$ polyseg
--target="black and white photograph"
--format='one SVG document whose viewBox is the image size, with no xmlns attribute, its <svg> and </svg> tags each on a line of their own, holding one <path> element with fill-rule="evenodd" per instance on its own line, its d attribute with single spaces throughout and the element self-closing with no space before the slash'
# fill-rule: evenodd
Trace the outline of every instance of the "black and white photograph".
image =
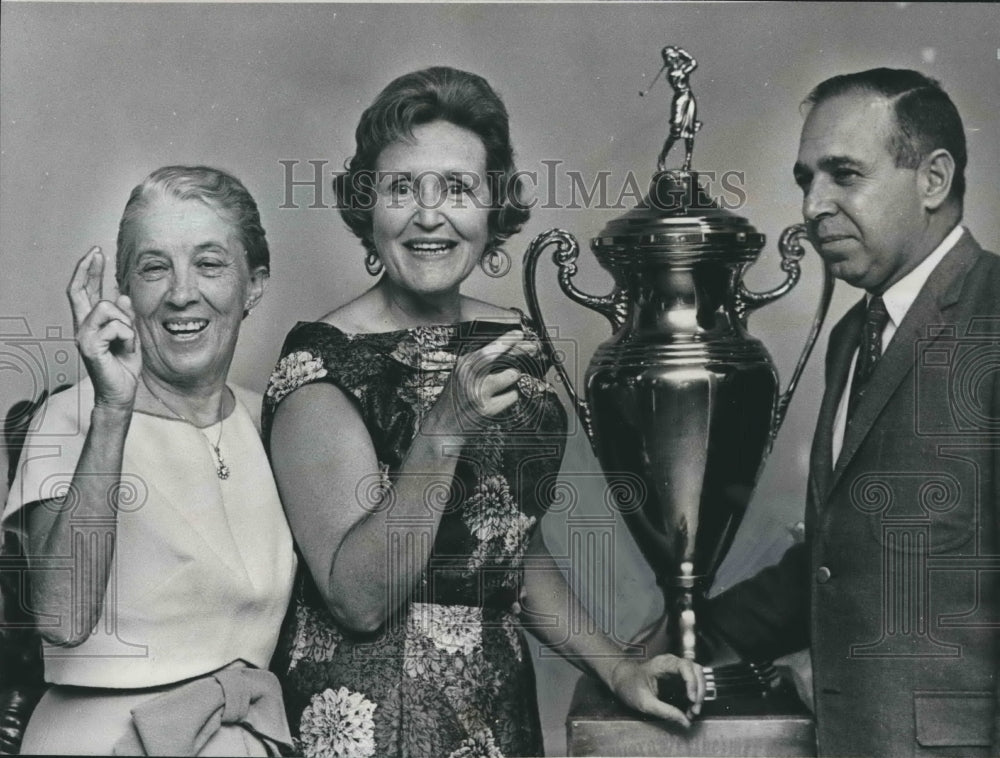
<svg viewBox="0 0 1000 758">
<path fill-rule="evenodd" d="M 829 2 L 66 2 L 0 1 L 0 410 L 3 414 L 0 575 L 0 755 L 287 755 L 329 758 L 512 758 L 518 756 L 994 756 L 1000 753 L 1000 15 L 993 3 Z"/>
</svg>

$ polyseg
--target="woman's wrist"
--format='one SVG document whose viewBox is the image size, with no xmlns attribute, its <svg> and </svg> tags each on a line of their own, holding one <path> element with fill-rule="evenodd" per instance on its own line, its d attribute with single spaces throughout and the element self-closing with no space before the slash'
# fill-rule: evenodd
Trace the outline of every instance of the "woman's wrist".
<svg viewBox="0 0 1000 758">
<path fill-rule="evenodd" d="M 118 427 L 123 427 L 127 429 L 131 421 L 133 410 L 133 404 L 127 406 L 97 402 L 91 410 L 91 428 L 96 429 L 109 430 Z"/>
<path fill-rule="evenodd" d="M 617 693 L 617 686 L 622 674 L 627 668 L 638 665 L 641 661 L 624 651 L 620 651 L 614 656 L 602 656 L 591 659 L 590 665 L 593 675 L 607 687 L 613 693 Z"/>
</svg>

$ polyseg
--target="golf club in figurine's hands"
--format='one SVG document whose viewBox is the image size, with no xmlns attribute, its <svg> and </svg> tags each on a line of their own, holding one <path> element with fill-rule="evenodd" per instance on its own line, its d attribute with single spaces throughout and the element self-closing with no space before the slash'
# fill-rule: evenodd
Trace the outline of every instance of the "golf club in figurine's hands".
<svg viewBox="0 0 1000 758">
<path fill-rule="evenodd" d="M 687 77 L 697 68 L 697 62 L 685 49 L 667 45 L 662 50 L 663 65 L 647 89 L 638 93 L 641 97 L 649 93 L 662 72 L 666 71 L 666 77 L 675 92 L 672 100 L 668 135 L 657 161 L 658 171 L 664 171 L 666 167 L 666 158 L 677 139 L 685 140 L 686 153 L 682 171 L 687 173 L 691 168 L 695 135 L 702 125 L 701 121 L 697 120 L 697 105 Z"/>
<path fill-rule="evenodd" d="M 711 664 L 711 632 L 700 611 L 713 577 L 731 545 L 826 314 L 834 285 L 825 268 L 821 297 L 803 349 L 786 388 L 781 392 L 776 368 L 765 346 L 746 330 L 750 313 L 788 293 L 800 279 L 804 225 L 789 226 L 778 238 L 784 281 L 768 292 L 750 292 L 743 283 L 743 274 L 756 260 L 767 240 L 746 219 L 720 207 L 705 191 L 690 166 L 695 133 L 701 127 L 687 77 L 697 64 L 683 48 L 666 46 L 662 52 L 667 77 L 675 90 L 668 137 L 660 154 L 647 196 L 638 206 L 610 222 L 590 243 L 596 259 L 614 278 L 614 289 L 606 296 L 589 295 L 574 286 L 579 246 L 572 234 L 555 228 L 533 240 L 524 258 L 524 290 L 529 313 L 542 328 L 542 340 L 603 469 L 612 497 L 621 492 L 620 513 L 664 593 L 665 611 L 661 619 L 638 636 L 650 655 L 665 652 Z M 605 316 L 612 326 L 612 336 L 598 347 L 586 371 L 583 394 L 577 392 L 548 337 L 535 286 L 538 259 L 551 248 L 560 287 L 571 300 Z M 706 669 L 710 699 L 768 693 L 778 680 L 772 662 L 741 662 Z M 676 139 L 685 139 L 687 154 L 682 170 L 664 170 L 665 159 Z M 636 481 L 643 490 L 636 498 Z"/>
</svg>

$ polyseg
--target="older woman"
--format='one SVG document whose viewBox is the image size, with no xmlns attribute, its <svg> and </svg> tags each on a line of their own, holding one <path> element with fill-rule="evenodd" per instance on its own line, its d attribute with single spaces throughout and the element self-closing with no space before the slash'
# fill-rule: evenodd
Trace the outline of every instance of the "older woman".
<svg viewBox="0 0 1000 758">
<path fill-rule="evenodd" d="M 357 129 L 357 151 L 337 186 L 342 215 L 365 247 L 365 266 L 378 280 L 372 288 L 315 322 L 298 324 L 289 334 L 266 394 L 264 426 L 278 485 L 305 566 L 293 594 L 293 614 L 275 664 L 282 679 L 293 733 L 306 756 L 467 756 L 538 755 L 542 747 L 531 662 L 520 624 L 601 679 L 634 708 L 686 724 L 690 716 L 656 699 L 655 677 L 679 673 L 694 704 L 704 695 L 699 668 L 669 655 L 639 664 L 592 627 L 543 544 L 539 522 L 548 507 L 545 497 L 560 467 L 567 417 L 549 384 L 536 335 L 520 313 L 464 296 L 460 287 L 479 265 L 494 275 L 505 268 L 501 244 L 529 215 L 518 193 L 506 108 L 484 79 L 449 68 L 434 68 L 399 77 L 366 110 Z"/>
<path fill-rule="evenodd" d="M 204 167 L 166 167 L 153 172 L 131 193 L 118 234 L 117 297 L 103 295 L 104 254 L 96 247 L 79 261 L 68 289 L 78 344 L 88 375 L 77 387 L 50 397 L 38 430 L 29 438 L 4 515 L 4 526 L 22 532 L 32 569 L 32 604 L 40 619 L 48 689 L 29 721 L 22 748 L 24 753 L 222 755 L 264 755 L 289 740 L 277 682 L 267 670 L 290 594 L 296 559 L 253 413 L 255 397 L 226 381 L 242 320 L 262 298 L 269 275 L 269 251 L 255 202 L 240 182 L 224 172 Z"/>
</svg>

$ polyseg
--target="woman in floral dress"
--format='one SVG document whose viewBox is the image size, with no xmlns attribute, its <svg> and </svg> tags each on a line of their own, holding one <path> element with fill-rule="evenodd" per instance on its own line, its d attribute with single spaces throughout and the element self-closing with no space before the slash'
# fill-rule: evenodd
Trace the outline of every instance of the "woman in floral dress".
<svg viewBox="0 0 1000 758">
<path fill-rule="evenodd" d="M 286 513 L 303 560 L 275 667 L 282 681 L 293 735 L 305 756 L 539 756 L 542 746 L 531 660 L 520 630 L 523 626 L 607 684 L 628 706 L 687 725 L 705 691 L 697 664 L 666 655 L 637 663 L 590 625 L 567 623 L 586 616 L 543 544 L 539 525 L 559 473 L 567 418 L 550 384 L 537 337 L 522 314 L 461 295 L 460 286 L 478 265 L 493 276 L 510 266 L 500 246 L 528 217 L 515 174 L 506 108 L 484 79 L 449 68 L 433 68 L 403 76 L 390 84 L 363 115 L 357 131 L 357 152 L 336 187 L 342 215 L 364 244 L 366 268 L 379 279 L 370 290 L 315 322 L 297 324 L 288 335 L 265 397 L 264 430 Z M 685 713 L 656 699 L 656 677 L 669 674 L 683 676 L 692 707 Z"/>
</svg>

